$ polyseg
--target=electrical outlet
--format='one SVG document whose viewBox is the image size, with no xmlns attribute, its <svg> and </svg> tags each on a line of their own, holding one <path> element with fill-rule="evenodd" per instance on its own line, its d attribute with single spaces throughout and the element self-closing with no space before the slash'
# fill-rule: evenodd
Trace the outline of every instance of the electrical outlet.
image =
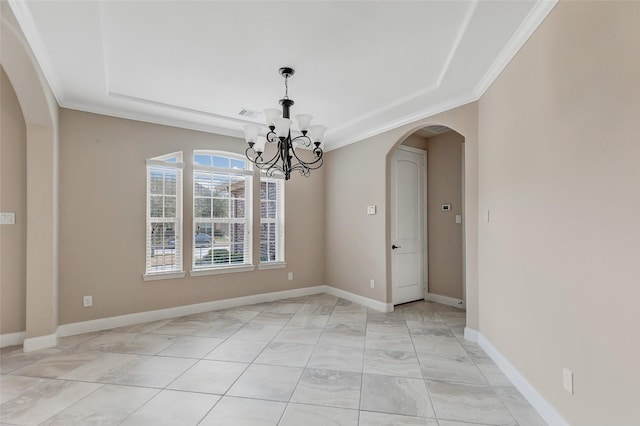
<svg viewBox="0 0 640 426">
<path fill-rule="evenodd" d="M 563 367 L 563 386 L 566 391 L 572 395 L 574 394 L 573 383 L 573 375 L 572 371 L 571 371 L 565 367 L 564 369 Z"/>
<path fill-rule="evenodd" d="M 86 307 L 90 307 L 93 305 L 92 300 L 92 296 L 84 296 L 83 299 L 83 306 Z"/>
<path fill-rule="evenodd" d="M 375 288 L 375 283 L 374 279 L 371 279 L 370 282 L 370 288 L 373 288 L 371 289 Z"/>
<path fill-rule="evenodd" d="M 293 280 L 293 272 L 288 272 L 288 280 Z"/>
</svg>

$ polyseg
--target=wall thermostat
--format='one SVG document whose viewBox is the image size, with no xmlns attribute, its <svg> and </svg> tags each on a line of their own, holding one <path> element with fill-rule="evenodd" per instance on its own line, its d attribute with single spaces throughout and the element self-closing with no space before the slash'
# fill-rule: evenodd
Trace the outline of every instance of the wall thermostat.
<svg viewBox="0 0 640 426">
<path fill-rule="evenodd" d="M 451 204 L 443 204 L 441 208 L 442 211 L 450 211 L 451 209 Z"/>
</svg>

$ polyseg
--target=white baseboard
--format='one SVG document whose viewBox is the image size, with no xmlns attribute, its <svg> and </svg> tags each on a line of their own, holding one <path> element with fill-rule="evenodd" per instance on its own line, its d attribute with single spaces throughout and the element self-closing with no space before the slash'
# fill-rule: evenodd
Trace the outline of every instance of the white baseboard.
<svg viewBox="0 0 640 426">
<path fill-rule="evenodd" d="M 468 327 L 464 327 L 464 337 L 465 339 L 474 343 L 478 343 L 479 334 L 477 330 L 472 329 Z"/>
<path fill-rule="evenodd" d="M 392 303 L 386 303 L 352 293 L 344 290 L 329 286 L 326 286 L 325 292 L 327 293 L 373 309 L 383 312 L 392 312 L 394 309 Z"/>
<path fill-rule="evenodd" d="M 447 305 L 461 309 L 464 309 L 464 304 L 462 300 L 446 296 L 444 296 L 432 293 L 426 293 L 426 300 L 442 304 Z"/>
<path fill-rule="evenodd" d="M 0 334 L 0 348 L 17 345 L 21 345 L 25 339 L 26 335 L 26 332 L 16 332 L 10 333 Z"/>
<path fill-rule="evenodd" d="M 175 307 L 98 319 L 73 323 L 65 324 L 58 327 L 58 336 L 62 337 L 109 329 L 165 319 L 175 318 L 186 315 L 195 314 L 220 309 L 224 309 L 253 304 L 322 293 L 326 292 L 326 285 L 266 293 L 213 301 L 196 304 Z"/>
<path fill-rule="evenodd" d="M 57 333 L 47 335 L 30 338 L 25 338 L 23 342 L 23 352 L 30 352 L 43 349 L 50 348 L 57 346 L 58 342 L 58 337 Z"/>
<path fill-rule="evenodd" d="M 465 339 L 473 340 L 467 337 L 467 330 L 469 330 L 469 337 L 473 337 L 475 332 L 475 337 L 478 343 L 533 407 L 549 425 L 558 426 L 569 426 L 569 424 L 560 414 L 525 378 L 509 361 L 506 357 L 499 352 L 491 342 L 480 333 L 471 329 L 465 328 Z"/>
</svg>

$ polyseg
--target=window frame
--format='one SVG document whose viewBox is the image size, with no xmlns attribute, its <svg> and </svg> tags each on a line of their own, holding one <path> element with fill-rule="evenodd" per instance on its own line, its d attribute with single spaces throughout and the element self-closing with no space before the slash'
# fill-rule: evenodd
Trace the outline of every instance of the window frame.
<svg viewBox="0 0 640 426">
<path fill-rule="evenodd" d="M 271 269 L 282 268 L 286 267 L 285 256 L 285 181 L 284 176 L 276 175 L 268 177 L 263 173 L 260 173 L 259 199 L 260 201 L 260 220 L 259 224 L 260 230 L 260 239 L 258 245 L 260 252 L 260 256 L 259 269 Z M 275 239 L 276 251 L 276 260 L 262 261 L 262 247 L 263 243 L 262 236 L 262 225 L 265 223 L 274 223 L 276 226 Z M 272 219 L 263 217 L 262 212 L 262 202 L 267 200 L 263 200 L 261 187 L 263 182 L 276 184 L 277 191 L 276 200 L 276 217 Z"/>
<path fill-rule="evenodd" d="M 192 161 L 193 166 L 192 179 L 192 232 L 193 238 L 191 246 L 192 254 L 190 276 L 196 276 L 211 275 L 224 273 L 250 271 L 254 270 L 253 259 L 253 208 L 254 186 L 253 182 L 254 171 L 252 165 L 243 155 L 233 152 L 218 150 L 201 150 L 193 150 Z M 204 197 L 197 196 L 196 185 L 198 181 L 196 174 L 200 172 L 211 173 L 212 177 L 216 173 L 243 176 L 245 184 L 244 195 L 244 218 L 232 218 L 196 217 L 196 199 Z M 229 263 L 201 265 L 196 264 L 196 243 L 195 236 L 199 229 L 199 224 L 208 223 L 212 225 L 217 222 L 233 224 L 238 223 L 244 224 L 243 263 Z M 243 162 L 245 169 L 239 169 L 211 166 L 196 164 L 196 155 L 201 155 L 222 157 Z M 214 235 L 212 234 L 211 250 L 214 250 Z M 230 196 L 230 200 L 234 198 Z"/>
<path fill-rule="evenodd" d="M 145 262 L 145 272 L 142 278 L 146 281 L 164 279 L 182 278 L 186 275 L 183 269 L 183 210 L 183 171 L 184 167 L 182 151 L 171 153 L 151 158 L 146 160 L 146 200 L 145 249 L 146 253 Z M 162 169 L 164 174 L 166 170 L 172 170 L 176 172 L 175 193 L 176 200 L 175 207 L 175 215 L 172 219 L 164 216 L 165 203 L 163 198 L 163 217 L 151 217 L 152 196 L 151 185 L 151 174 L 154 169 Z M 152 243 L 152 226 L 153 222 L 173 223 L 174 256 L 174 264 L 173 268 L 155 269 L 150 269 L 155 250 Z M 163 190 L 162 196 L 167 197 L 164 187 L 166 181 L 163 177 Z M 167 250 L 165 245 L 162 250 Z"/>
</svg>

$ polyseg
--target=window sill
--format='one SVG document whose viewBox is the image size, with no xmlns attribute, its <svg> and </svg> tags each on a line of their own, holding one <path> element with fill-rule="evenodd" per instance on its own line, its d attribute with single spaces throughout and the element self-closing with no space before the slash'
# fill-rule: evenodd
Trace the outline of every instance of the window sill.
<svg viewBox="0 0 640 426">
<path fill-rule="evenodd" d="M 246 272 L 255 270 L 255 266 L 251 265 L 242 265 L 238 266 L 223 267 L 212 269 L 204 269 L 192 270 L 189 275 L 193 277 L 202 276 L 213 275 L 231 273 L 242 272 Z"/>
<path fill-rule="evenodd" d="M 271 262 L 267 263 L 262 263 L 258 265 L 258 269 L 261 270 L 277 269 L 281 269 L 286 267 L 286 263 L 284 262 Z"/>
<path fill-rule="evenodd" d="M 168 272 L 166 273 L 147 274 L 143 275 L 143 280 L 146 281 L 164 280 L 169 279 L 176 279 L 183 278 L 186 276 L 186 272 Z"/>
</svg>

